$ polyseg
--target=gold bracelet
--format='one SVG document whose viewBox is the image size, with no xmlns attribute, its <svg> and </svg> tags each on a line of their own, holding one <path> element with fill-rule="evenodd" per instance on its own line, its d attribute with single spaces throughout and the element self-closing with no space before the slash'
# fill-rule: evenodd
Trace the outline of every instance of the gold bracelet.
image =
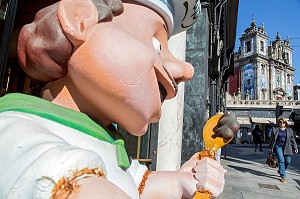
<svg viewBox="0 0 300 199">
<path fill-rule="evenodd" d="M 203 150 L 200 152 L 199 153 L 197 159 L 200 160 L 204 158 L 204 157 L 208 157 L 212 159 L 214 159 L 215 155 L 215 151 L 205 146 Z"/>
<path fill-rule="evenodd" d="M 141 183 L 140 182 L 138 189 L 139 195 L 140 197 L 145 187 L 146 180 L 147 180 L 149 175 L 151 172 L 151 170 L 146 170 L 148 171 L 145 171 L 144 175 L 143 175 Z"/>
</svg>

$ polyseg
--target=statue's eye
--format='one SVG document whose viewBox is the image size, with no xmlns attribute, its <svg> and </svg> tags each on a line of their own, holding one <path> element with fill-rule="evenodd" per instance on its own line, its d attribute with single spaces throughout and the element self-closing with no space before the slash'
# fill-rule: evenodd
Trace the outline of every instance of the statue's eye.
<svg viewBox="0 0 300 199">
<path fill-rule="evenodd" d="M 159 41 L 154 37 L 153 38 L 153 44 L 154 48 L 158 54 L 161 52 L 161 45 Z"/>
</svg>

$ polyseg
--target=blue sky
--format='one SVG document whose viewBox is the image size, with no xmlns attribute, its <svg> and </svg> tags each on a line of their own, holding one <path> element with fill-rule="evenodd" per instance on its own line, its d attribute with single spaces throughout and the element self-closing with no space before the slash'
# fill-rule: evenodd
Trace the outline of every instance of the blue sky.
<svg viewBox="0 0 300 199">
<path fill-rule="evenodd" d="M 278 31 L 283 39 L 290 38 L 291 46 L 293 49 L 293 67 L 296 69 L 294 77 L 294 84 L 300 84 L 300 0 L 284 0 L 286 1 L 278 0 L 239 0 L 238 20 L 237 29 L 236 42 L 236 46 L 235 51 L 237 51 L 240 44 L 239 39 L 246 28 L 250 27 L 251 22 L 253 17 L 258 27 L 264 23 L 265 28 L 266 32 L 269 37 L 269 42 L 274 40 Z"/>
</svg>

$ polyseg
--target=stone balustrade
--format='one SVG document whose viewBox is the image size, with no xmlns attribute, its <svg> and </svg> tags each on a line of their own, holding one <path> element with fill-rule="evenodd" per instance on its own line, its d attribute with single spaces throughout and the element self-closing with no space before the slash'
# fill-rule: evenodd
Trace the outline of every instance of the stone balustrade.
<svg viewBox="0 0 300 199">
<path fill-rule="evenodd" d="M 265 106 L 276 106 L 277 104 L 283 106 L 295 106 L 300 107 L 300 101 L 298 100 L 244 100 L 232 99 L 230 100 L 226 100 L 226 104 L 230 106 L 231 105 L 254 105 Z"/>
<path fill-rule="evenodd" d="M 300 108 L 300 100 L 249 100 L 242 100 L 240 99 L 236 96 L 232 96 L 228 93 L 226 93 L 226 106 L 229 107 L 235 107 L 239 106 L 243 107 L 248 106 L 254 107 L 252 106 L 261 107 L 274 107 L 277 105 L 294 108 Z"/>
</svg>

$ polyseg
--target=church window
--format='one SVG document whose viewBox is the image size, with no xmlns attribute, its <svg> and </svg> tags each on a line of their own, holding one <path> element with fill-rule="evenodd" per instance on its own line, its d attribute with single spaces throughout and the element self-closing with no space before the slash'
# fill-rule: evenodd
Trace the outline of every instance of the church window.
<svg viewBox="0 0 300 199">
<path fill-rule="evenodd" d="M 246 53 L 251 52 L 252 51 L 251 46 L 251 41 L 248 41 L 244 44 L 246 44 L 245 48 L 246 46 Z"/>
<path fill-rule="evenodd" d="M 292 76 L 288 75 L 287 76 L 287 84 L 290 84 L 290 77 Z"/>
<path fill-rule="evenodd" d="M 264 45 L 264 41 L 260 41 L 260 51 L 262 52 L 266 51 L 263 49 L 265 49 Z"/>
<path fill-rule="evenodd" d="M 265 73 L 265 65 L 263 64 L 261 64 L 261 74 L 264 75 Z"/>
<path fill-rule="evenodd" d="M 285 54 L 285 59 L 288 64 L 289 62 L 289 53 L 287 51 Z"/>
<path fill-rule="evenodd" d="M 281 87 L 281 78 L 280 74 L 277 74 L 277 79 L 276 77 L 277 83 L 277 87 Z"/>
</svg>

